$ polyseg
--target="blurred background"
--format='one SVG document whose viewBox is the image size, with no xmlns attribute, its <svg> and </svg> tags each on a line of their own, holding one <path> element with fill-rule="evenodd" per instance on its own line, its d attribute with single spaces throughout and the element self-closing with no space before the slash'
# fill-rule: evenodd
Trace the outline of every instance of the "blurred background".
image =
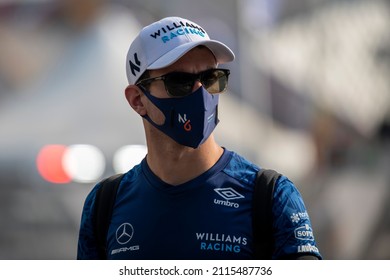
<svg viewBox="0 0 390 280">
<path fill-rule="evenodd" d="M 181 16 L 196 22 L 206 29 L 211 37 L 225 42 L 236 53 L 236 61 L 223 67 L 231 68 L 230 91 L 220 98 L 220 123 L 215 131 L 219 143 L 263 167 L 276 169 L 294 181 L 304 197 L 320 250 L 325 259 L 390 259 L 390 1 L 382 0 L 204 0 L 189 1 L 169 0 L 0 0 L 0 259 L 74 259 L 76 255 L 79 222 L 85 197 L 97 181 L 114 173 L 126 171 L 141 160 L 146 151 L 141 119 L 128 106 L 124 96 L 127 80 L 125 74 L 125 58 L 129 45 L 142 26 L 166 16 Z"/>
</svg>

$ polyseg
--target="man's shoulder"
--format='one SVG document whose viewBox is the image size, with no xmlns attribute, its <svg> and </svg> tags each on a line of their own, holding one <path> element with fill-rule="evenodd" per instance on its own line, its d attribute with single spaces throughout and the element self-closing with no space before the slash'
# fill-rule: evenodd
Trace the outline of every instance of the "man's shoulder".
<svg viewBox="0 0 390 280">
<path fill-rule="evenodd" d="M 235 152 L 231 151 L 227 151 L 230 155 L 230 159 L 229 161 L 223 170 L 223 172 L 232 178 L 236 180 L 242 184 L 245 185 L 253 186 L 257 173 L 261 168 L 255 164 L 247 159 L 243 156 Z"/>
</svg>

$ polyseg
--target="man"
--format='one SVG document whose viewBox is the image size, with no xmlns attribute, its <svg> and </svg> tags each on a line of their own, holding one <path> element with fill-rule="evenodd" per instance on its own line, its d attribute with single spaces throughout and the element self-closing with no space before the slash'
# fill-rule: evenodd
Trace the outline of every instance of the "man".
<svg viewBox="0 0 390 280">
<path fill-rule="evenodd" d="M 127 56 L 127 75 L 129 84 L 124 93 L 129 104 L 143 119 L 148 152 L 144 160 L 124 175 L 120 182 L 106 240 L 106 253 L 104 258 L 115 259 L 254 259 L 254 237 L 252 231 L 252 206 L 253 190 L 258 167 L 237 154 L 218 145 L 212 133 L 218 122 L 218 98 L 227 88 L 229 70 L 218 68 L 218 64 L 234 60 L 234 53 L 223 43 L 210 39 L 205 30 L 197 24 L 179 17 L 169 17 L 145 27 L 131 44 Z M 273 216 L 274 246 L 272 258 L 299 258 L 304 257 L 321 258 L 315 242 L 309 218 L 299 192 L 287 178 L 283 176 L 278 179 L 275 188 L 273 202 Z M 78 251 L 78 259 L 99 259 L 94 225 L 94 211 L 96 191 L 102 186 L 99 182 L 86 199 L 81 222 Z"/>
</svg>

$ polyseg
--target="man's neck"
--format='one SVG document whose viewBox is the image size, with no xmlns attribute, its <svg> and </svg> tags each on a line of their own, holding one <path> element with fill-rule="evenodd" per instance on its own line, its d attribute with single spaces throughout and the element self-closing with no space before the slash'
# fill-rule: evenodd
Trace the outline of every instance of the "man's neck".
<svg viewBox="0 0 390 280">
<path fill-rule="evenodd" d="M 216 143 L 212 134 L 201 146 L 195 149 L 174 143 L 162 145 L 152 144 L 148 143 L 148 149 L 147 162 L 153 173 L 166 183 L 173 185 L 179 185 L 197 177 L 212 167 L 219 159 L 223 153 L 223 148 Z"/>
</svg>

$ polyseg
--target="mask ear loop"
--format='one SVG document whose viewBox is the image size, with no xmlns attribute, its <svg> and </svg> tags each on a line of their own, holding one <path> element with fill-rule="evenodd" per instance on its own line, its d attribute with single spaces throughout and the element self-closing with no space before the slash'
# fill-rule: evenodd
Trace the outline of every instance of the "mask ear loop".
<svg viewBox="0 0 390 280">
<path fill-rule="evenodd" d="M 140 87 L 142 91 L 149 100 L 155 105 L 156 105 L 154 99 L 156 99 L 157 98 L 153 96 L 141 85 Z M 163 125 L 159 125 L 152 120 L 147 113 L 146 114 L 141 116 L 142 117 L 149 121 L 152 124 L 156 127 L 159 127 Z M 165 122 L 167 121 L 166 119 Z"/>
<path fill-rule="evenodd" d="M 161 125 L 160 125 L 156 123 L 146 114 L 142 116 L 144 118 L 154 125 L 156 127 L 161 127 L 165 125 L 163 124 L 169 123 L 169 124 L 171 128 L 174 127 L 174 118 L 175 112 L 174 108 L 171 108 L 169 111 L 169 119 L 165 119 L 164 123 Z M 142 87 L 141 88 L 141 89 L 148 99 L 156 106 L 156 101 L 154 100 L 158 99 L 149 93 L 147 90 Z"/>
</svg>

